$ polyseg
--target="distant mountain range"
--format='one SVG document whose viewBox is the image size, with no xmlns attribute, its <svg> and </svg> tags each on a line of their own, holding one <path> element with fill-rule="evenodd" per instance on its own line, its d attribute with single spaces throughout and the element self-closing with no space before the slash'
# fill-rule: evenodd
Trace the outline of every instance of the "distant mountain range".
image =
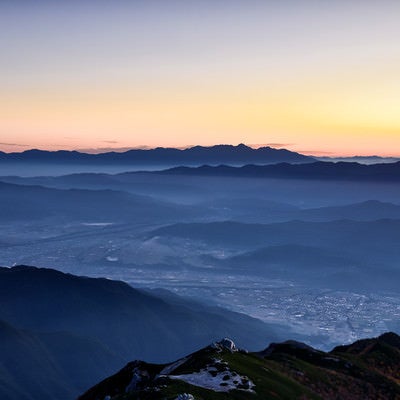
<svg viewBox="0 0 400 400">
<path fill-rule="evenodd" d="M 142 223 L 152 221 L 178 220 L 188 216 L 194 216 L 199 213 L 192 207 L 180 206 L 150 197 L 114 190 L 59 189 L 33 185 L 19 185 L 10 183 L 0 182 L 0 221 L 26 221 L 54 218 L 71 221 L 107 221 L 128 223 L 133 221 Z"/>
<path fill-rule="evenodd" d="M 204 306 L 172 295 L 159 296 L 135 289 L 122 282 L 105 279 L 80 277 L 53 270 L 22 266 L 0 269 L 0 398 L 10 400 L 70 400 L 132 358 L 143 358 L 157 362 L 165 362 L 181 356 L 222 336 L 231 335 L 243 345 L 256 348 L 268 338 L 276 338 L 274 330 L 260 321 L 243 315 L 215 307 Z"/>
<path fill-rule="evenodd" d="M 400 161 L 400 157 L 391 157 L 371 156 L 352 156 L 348 157 L 316 157 L 318 160 L 323 161 L 332 161 L 336 162 L 339 161 L 352 162 L 356 162 L 364 164 L 388 163 L 391 163 Z"/>
<path fill-rule="evenodd" d="M 135 149 L 124 152 L 109 152 L 97 154 L 92 154 L 75 151 L 59 151 L 29 150 L 17 153 L 8 153 L 0 152 L 0 162 L 58 163 L 93 164 L 110 164 L 137 165 L 186 165 L 221 164 L 242 165 L 251 163 L 262 164 L 268 164 L 282 162 L 298 163 L 316 161 L 311 157 L 284 149 L 277 149 L 269 147 L 263 147 L 256 149 L 241 144 L 237 146 L 227 145 L 219 145 L 208 147 L 196 146 L 185 149 L 169 148 L 158 147 L 158 148 L 145 150 L 141 149 Z"/>
<path fill-rule="evenodd" d="M 121 190 L 107 189 L 69 189 L 65 188 L 69 182 L 74 183 L 74 179 L 83 186 L 88 182 L 88 177 L 92 179 L 93 184 L 107 187 L 108 181 L 111 187 L 126 189 L 118 180 L 119 176 L 80 174 L 62 177 L 53 178 L 2 178 L 6 181 L 19 183 L 8 183 L 0 181 L 0 220 L 5 221 L 28 221 L 53 218 L 71 221 L 98 221 L 119 223 L 140 222 L 166 223 L 199 218 L 206 213 L 209 217 L 230 219 L 249 222 L 277 222 L 297 219 L 307 221 L 328 221 L 342 219 L 362 220 L 391 219 L 400 219 L 400 206 L 392 203 L 372 200 L 346 205 L 303 209 L 290 205 L 271 201 L 261 198 L 247 198 L 221 197 L 192 205 L 184 205 L 158 199 L 154 196 L 140 195 Z M 41 186 L 47 184 L 61 187 L 51 187 Z"/>
<path fill-rule="evenodd" d="M 226 165 L 214 166 L 205 165 L 197 167 L 177 167 L 156 173 L 175 175 L 200 176 L 225 176 L 244 177 L 265 178 L 288 179 L 305 179 L 359 181 L 381 181 L 396 182 L 400 181 L 400 162 L 379 164 L 366 165 L 352 162 L 312 162 L 300 164 L 279 163 L 272 165 L 247 165 L 240 167 L 228 166 Z"/>
<path fill-rule="evenodd" d="M 180 168 L 150 172 L 127 172 L 115 174 L 97 173 L 78 173 L 60 176 L 38 176 L 34 177 L 2 176 L 0 181 L 24 185 L 38 185 L 62 189 L 80 189 L 124 191 L 179 203 L 210 207 L 227 219 L 248 216 L 248 210 L 253 216 L 259 212 L 263 215 L 262 220 L 286 214 L 290 207 L 282 207 L 282 203 L 301 208 L 314 208 L 327 205 L 341 205 L 364 202 L 373 199 L 388 203 L 397 204 L 400 197 L 399 181 L 400 175 L 400 163 L 390 164 L 362 165 L 354 163 L 312 163 L 299 165 L 280 164 L 265 166 L 249 166 L 238 168 L 223 166 L 218 167 Z M 364 207 L 366 216 L 368 207 Z M 46 172 L 52 168 L 45 167 Z M 5 170 L 0 167 L 0 173 Z M 25 167 L 24 171 L 32 169 Z M 234 214 L 228 214 L 230 209 Z"/>
<path fill-rule="evenodd" d="M 274 343 L 261 352 L 253 353 L 238 349 L 232 340 L 224 339 L 170 364 L 157 365 L 139 361 L 132 362 L 116 374 L 98 384 L 81 396 L 78 400 L 97 400 L 101 399 L 114 400 L 136 400 L 140 399 L 157 400 L 167 399 L 186 400 L 206 399 L 211 400 L 226 400 L 230 399 L 245 400 L 267 399 L 288 400 L 298 399 L 311 400 L 387 400 L 400 398 L 400 337 L 393 333 L 386 333 L 377 338 L 360 340 L 350 345 L 337 347 L 328 353 L 316 350 L 300 342 L 288 341 L 281 343 Z"/>
</svg>

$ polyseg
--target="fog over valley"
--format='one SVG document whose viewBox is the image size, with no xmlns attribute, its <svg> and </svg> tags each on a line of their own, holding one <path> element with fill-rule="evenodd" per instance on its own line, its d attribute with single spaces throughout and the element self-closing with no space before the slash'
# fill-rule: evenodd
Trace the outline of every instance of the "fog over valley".
<svg viewBox="0 0 400 400">
<path fill-rule="evenodd" d="M 290 334 L 322 349 L 399 328 L 400 302 L 397 285 L 400 250 L 397 238 L 400 227 L 400 188 L 395 182 L 363 179 L 349 181 L 341 178 L 325 180 L 275 179 L 261 177 L 212 176 L 133 172 L 114 175 L 99 173 L 82 173 L 57 177 L 30 177 L 5 176 L 1 178 L 1 258 L 4 266 L 29 265 L 57 269 L 74 274 L 122 280 L 135 287 L 155 290 L 166 289 L 183 296 L 253 316 L 272 326 L 286 326 Z"/>
</svg>

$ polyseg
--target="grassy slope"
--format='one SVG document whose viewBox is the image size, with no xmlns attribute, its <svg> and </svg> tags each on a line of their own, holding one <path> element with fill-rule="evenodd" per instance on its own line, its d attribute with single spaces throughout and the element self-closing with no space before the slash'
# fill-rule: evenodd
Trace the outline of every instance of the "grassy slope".
<svg viewBox="0 0 400 400">
<path fill-rule="evenodd" d="M 150 372 L 151 377 L 146 384 L 135 392 L 125 393 L 125 389 L 131 379 L 133 364 L 127 367 L 106 381 L 101 383 L 82 396 L 81 400 L 103 399 L 107 395 L 114 395 L 111 400 L 175 400 L 179 394 L 190 393 L 198 400 L 245 400 L 249 399 L 314 400 L 320 399 L 337 400 L 375 400 L 400 399 L 399 373 L 400 357 L 400 338 L 393 334 L 387 334 L 378 338 L 361 341 L 349 346 L 340 346 L 328 354 L 293 342 L 272 345 L 262 353 L 231 352 L 226 350 L 219 352 L 209 347 L 191 355 L 187 360 L 173 371 L 173 375 L 189 374 L 204 368 L 218 358 L 227 363 L 230 370 L 247 377 L 255 384 L 254 391 L 232 390 L 228 392 L 217 392 L 164 376 L 160 378 L 155 378 L 164 366 L 158 365 L 140 364 Z"/>
</svg>

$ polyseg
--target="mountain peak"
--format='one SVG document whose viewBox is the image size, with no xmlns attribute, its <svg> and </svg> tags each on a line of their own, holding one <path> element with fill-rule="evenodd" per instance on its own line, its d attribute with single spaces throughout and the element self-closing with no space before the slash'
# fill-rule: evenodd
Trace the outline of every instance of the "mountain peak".
<svg viewBox="0 0 400 400">
<path fill-rule="evenodd" d="M 393 332 L 387 332 L 378 337 L 378 340 L 382 341 L 394 347 L 396 347 L 400 349 L 400 336 Z"/>
<path fill-rule="evenodd" d="M 226 350 L 231 351 L 229 352 L 234 352 L 238 351 L 238 350 L 233 340 L 232 340 L 228 338 L 223 338 L 223 339 L 217 342 L 215 342 L 210 346 L 213 348 L 221 351 Z"/>
<path fill-rule="evenodd" d="M 300 342 L 293 340 L 288 340 L 281 343 L 271 343 L 266 349 L 259 353 L 259 355 L 263 357 L 267 357 L 271 356 L 274 352 L 289 351 L 305 350 L 308 351 L 315 352 L 316 350 L 310 346 L 302 342 Z"/>
</svg>

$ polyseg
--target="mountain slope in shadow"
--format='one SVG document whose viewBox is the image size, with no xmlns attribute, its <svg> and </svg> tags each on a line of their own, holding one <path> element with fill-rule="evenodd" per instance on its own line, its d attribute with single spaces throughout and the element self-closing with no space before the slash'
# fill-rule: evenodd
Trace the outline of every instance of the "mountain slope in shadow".
<svg viewBox="0 0 400 400">
<path fill-rule="evenodd" d="M 144 358 L 157 362 L 165 362 L 181 356 L 223 335 L 231 335 L 244 345 L 255 348 L 267 338 L 276 338 L 277 335 L 271 327 L 259 321 L 241 314 L 205 306 L 197 307 L 190 302 L 186 305 L 184 300 L 170 301 L 133 288 L 125 283 L 106 279 L 79 277 L 53 270 L 22 266 L 10 268 L 0 268 L 0 316 L 4 323 L 0 325 L 3 338 L 0 345 L 2 360 L 3 379 L 0 383 L 0 393 L 7 393 L 25 382 L 25 390 L 31 393 L 29 399 L 69 399 L 71 393 L 76 395 L 103 377 L 116 365 L 134 358 Z M 49 383 L 45 391 L 42 382 L 46 375 L 48 370 Z"/>
</svg>

